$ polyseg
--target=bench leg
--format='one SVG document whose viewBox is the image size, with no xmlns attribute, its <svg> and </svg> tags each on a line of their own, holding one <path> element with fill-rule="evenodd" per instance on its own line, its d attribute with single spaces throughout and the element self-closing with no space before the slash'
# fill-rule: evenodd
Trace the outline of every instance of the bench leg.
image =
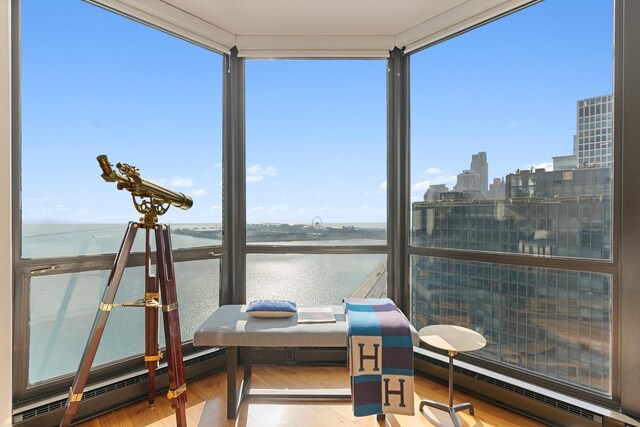
<svg viewBox="0 0 640 427">
<path fill-rule="evenodd" d="M 239 347 L 227 347 L 227 419 L 236 419 L 237 417 L 239 408 L 249 387 L 252 374 L 252 352 L 250 347 L 244 347 L 240 348 L 242 352 L 244 365 L 243 374 L 243 379 L 238 390 L 236 378 L 236 373 L 238 361 Z"/>
<path fill-rule="evenodd" d="M 252 375 L 252 347 L 244 347 L 242 352 L 244 367 L 244 382 L 248 384 L 250 382 Z"/>
<path fill-rule="evenodd" d="M 227 350 L 227 419 L 235 419 L 237 416 L 237 400 L 236 379 L 237 357 L 237 347 L 228 347 Z"/>
</svg>

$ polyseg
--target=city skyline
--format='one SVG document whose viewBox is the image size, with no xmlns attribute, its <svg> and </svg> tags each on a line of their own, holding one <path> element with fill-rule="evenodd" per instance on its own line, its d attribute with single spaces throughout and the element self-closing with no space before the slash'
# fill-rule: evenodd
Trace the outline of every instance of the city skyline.
<svg viewBox="0 0 640 427">
<path fill-rule="evenodd" d="M 171 208 L 162 221 L 177 223 L 220 223 L 222 214 L 221 177 L 222 60 L 219 55 L 88 4 L 66 1 L 51 3 L 23 2 L 22 160 L 22 222 L 113 223 L 138 219 L 128 196 L 103 183 L 95 157 L 106 153 L 113 162 L 126 162 L 138 167 L 145 178 L 193 196 L 195 205 L 189 212 Z M 574 1 L 544 2 L 411 56 L 411 159 L 411 201 L 421 200 L 430 183 L 448 182 L 451 188 L 457 173 L 468 168 L 469 155 L 485 150 L 489 158 L 489 180 L 516 170 L 550 164 L 559 147 L 569 153 L 574 133 L 575 101 L 611 92 L 611 29 L 600 26 L 602 16 L 611 15 L 611 5 L 606 2 L 581 3 Z M 327 223 L 385 223 L 386 217 L 386 60 L 247 61 L 247 222 L 309 223 L 318 215 Z M 507 41 L 501 36 L 507 31 L 518 35 Z M 63 143 L 71 149 L 59 154 L 57 146 Z M 539 29 L 538 20 L 542 14 L 547 27 Z"/>
<path fill-rule="evenodd" d="M 501 199 L 505 198 L 505 183 L 510 175 L 519 174 L 523 172 L 570 170 L 582 168 L 610 168 L 612 163 L 613 143 L 612 120 L 613 116 L 613 100 L 612 95 L 602 95 L 589 98 L 577 100 L 576 134 L 574 136 L 573 151 L 571 155 L 552 156 L 553 162 L 531 167 L 527 169 L 516 169 L 505 176 L 492 178 L 492 184 L 489 186 L 488 163 L 488 157 L 486 152 L 482 151 L 471 155 L 471 164 L 470 169 L 465 169 L 456 176 L 456 183 L 451 190 L 446 183 L 439 183 L 431 184 L 425 193 L 423 199 L 428 202 L 437 201 L 442 193 L 451 192 L 457 192 L 466 198 L 486 198 Z M 507 197 L 516 197 L 512 193 Z"/>
</svg>

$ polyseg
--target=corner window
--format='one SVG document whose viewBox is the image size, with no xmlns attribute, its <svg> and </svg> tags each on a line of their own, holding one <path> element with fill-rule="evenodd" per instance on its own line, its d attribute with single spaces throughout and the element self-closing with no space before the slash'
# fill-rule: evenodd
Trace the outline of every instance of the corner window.
<svg viewBox="0 0 640 427">
<path fill-rule="evenodd" d="M 210 254 L 220 255 L 222 204 L 221 185 L 222 55 L 84 2 L 66 0 L 53 2 L 27 0 L 21 1 L 21 216 L 20 220 L 21 252 L 17 261 L 16 298 L 17 325 L 29 325 L 17 330 L 16 342 L 28 343 L 28 348 L 17 349 L 15 367 L 27 377 L 20 381 L 28 388 L 76 372 L 107 281 L 114 255 L 119 249 L 128 221 L 138 222 L 141 216 L 134 206 L 131 193 L 103 180 L 96 156 L 106 154 L 112 164 L 125 163 L 137 168 L 144 179 L 193 198 L 193 207 L 187 211 L 172 206 L 158 221 L 172 226 L 172 248 L 182 250 L 175 267 L 183 341 L 191 340 L 195 329 L 218 305 L 220 260 Z M 109 320 L 94 365 L 112 364 L 144 351 L 144 309 L 115 309 Z M 116 294 L 116 303 L 144 298 L 144 265 L 140 257 L 132 256 Z M 144 251 L 145 234 L 138 231 L 133 252 Z"/>
<path fill-rule="evenodd" d="M 553 0 L 542 2 L 411 56 L 412 291 L 414 320 L 418 328 L 431 323 L 453 323 L 473 328 L 487 337 L 489 345 L 478 356 L 501 365 L 604 396 L 611 396 L 612 313 L 614 285 L 611 263 L 601 263 L 612 260 L 612 167 L 613 133 L 610 125 L 613 114 L 612 80 L 613 4 L 608 0 L 588 2 Z M 485 262 L 468 262 L 471 253 L 481 253 Z M 596 134 L 601 147 L 594 147 Z M 588 133 L 583 124 L 591 123 Z"/>
</svg>

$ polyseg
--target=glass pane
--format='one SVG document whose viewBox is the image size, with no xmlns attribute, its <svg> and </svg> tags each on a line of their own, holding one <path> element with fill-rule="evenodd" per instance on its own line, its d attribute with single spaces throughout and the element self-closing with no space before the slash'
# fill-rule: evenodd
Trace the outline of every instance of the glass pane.
<svg viewBox="0 0 640 427">
<path fill-rule="evenodd" d="M 105 270 L 47 276 L 32 277 L 30 286 L 29 363 L 29 383 L 33 384 L 58 376 L 76 372 L 88 339 L 110 272 Z M 175 263 L 176 285 L 178 294 L 181 334 L 182 341 L 190 341 L 196 329 L 219 305 L 219 260 Z M 144 308 L 115 308 L 110 314 L 92 367 L 144 353 Z M 144 298 L 144 267 L 126 268 L 115 299 L 116 303 Z M 160 320 L 159 331 L 160 345 L 164 346 L 163 324 Z"/>
<path fill-rule="evenodd" d="M 173 233 L 192 236 L 188 244 L 200 246 L 220 242 L 221 202 L 221 126 L 222 56 L 84 2 L 65 0 L 54 2 L 26 0 L 22 3 L 21 121 L 23 258 L 111 253 L 116 252 L 120 241 L 118 235 L 128 221 L 137 221 L 141 215 L 135 210 L 129 191 L 118 191 L 115 184 L 103 181 L 95 156 L 106 153 L 112 164 L 127 163 L 139 168 L 142 178 L 193 197 L 193 207 L 186 211 L 172 206 L 160 221 L 174 224 Z"/>
<path fill-rule="evenodd" d="M 413 244 L 419 246 L 527 254 L 535 256 L 611 259 L 612 136 L 612 53 L 613 13 L 611 1 L 548 0 L 413 55 L 411 59 L 411 107 Z"/>
<path fill-rule="evenodd" d="M 443 258 L 412 256 L 412 295 L 413 323 L 417 329 L 430 324 L 453 324 L 468 327 L 484 335 L 488 346 L 472 355 L 543 376 L 591 391 L 611 396 L 612 304 L 611 276 L 605 274 L 455 260 Z"/>
<path fill-rule="evenodd" d="M 331 305 L 342 304 L 342 299 L 350 296 L 378 298 L 387 296 L 387 264 L 386 255 L 380 254 L 362 255 L 310 254 L 252 254 L 247 256 L 247 302 L 258 299 L 281 299 L 293 301 L 300 305 Z"/>
<path fill-rule="evenodd" d="M 607 259 L 611 258 L 611 198 L 585 197 L 572 197 L 565 200 L 553 201 L 524 201 L 507 200 L 497 203 L 485 200 L 475 201 L 460 200 L 443 203 L 413 203 L 413 244 L 419 246 L 516 253 L 547 257 L 556 256 Z M 573 176 L 580 176 L 584 170 L 576 170 Z M 547 177 L 561 172 L 546 172 Z"/>
<path fill-rule="evenodd" d="M 358 244 L 386 244 L 386 60 L 322 60 L 280 61 L 250 61 L 246 62 L 247 156 L 247 242 L 253 243 L 353 245 Z"/>
</svg>

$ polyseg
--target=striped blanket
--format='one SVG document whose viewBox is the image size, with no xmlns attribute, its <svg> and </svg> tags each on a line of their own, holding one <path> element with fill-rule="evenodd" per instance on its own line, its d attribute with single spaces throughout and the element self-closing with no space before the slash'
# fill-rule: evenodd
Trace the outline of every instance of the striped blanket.
<svg viewBox="0 0 640 427">
<path fill-rule="evenodd" d="M 348 298 L 344 300 L 349 331 L 348 339 L 353 411 L 355 416 L 363 416 L 375 414 L 391 414 L 414 415 L 413 349 L 411 331 L 407 319 L 389 298 L 375 299 Z"/>
</svg>

